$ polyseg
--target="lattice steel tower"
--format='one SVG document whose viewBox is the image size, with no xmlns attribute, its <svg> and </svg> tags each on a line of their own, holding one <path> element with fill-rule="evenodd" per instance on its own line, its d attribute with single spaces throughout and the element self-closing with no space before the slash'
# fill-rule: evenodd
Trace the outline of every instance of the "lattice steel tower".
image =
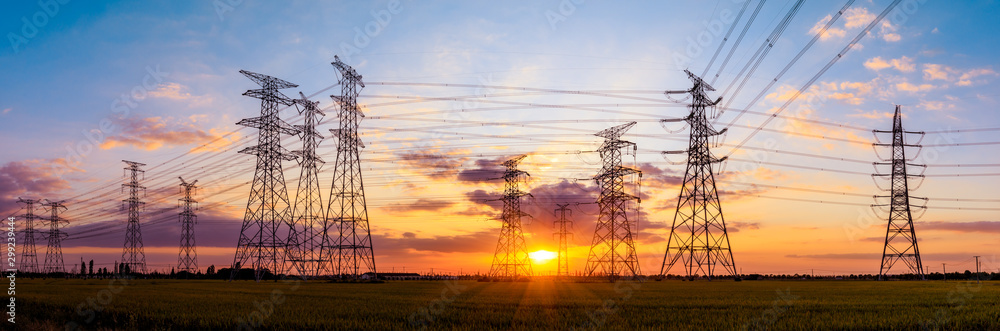
<svg viewBox="0 0 1000 331">
<path fill-rule="evenodd" d="M 557 228 L 555 234 L 553 235 L 558 236 L 557 277 L 565 277 L 569 276 L 569 268 L 568 241 L 567 237 L 574 235 L 569 230 L 569 226 L 572 226 L 573 222 L 567 219 L 567 212 L 572 216 L 572 210 L 568 208 L 569 204 L 558 204 L 559 208 L 554 211 L 558 214 L 558 219 L 554 221 L 553 225 Z"/>
<path fill-rule="evenodd" d="M 717 273 L 716 269 L 720 264 L 724 269 L 726 274 L 736 276 L 736 268 L 732 254 L 722 210 L 715 183 L 712 165 L 727 159 L 714 157 L 710 150 L 710 137 L 724 133 L 727 130 L 717 131 L 709 124 L 706 112 L 712 110 L 722 99 L 710 100 L 705 91 L 716 91 L 699 77 L 685 70 L 694 85 L 691 89 L 682 91 L 666 91 L 667 95 L 683 93 L 690 94 L 691 102 L 691 112 L 686 118 L 662 121 L 686 121 L 690 128 L 689 148 L 685 151 L 663 153 L 687 153 L 687 166 L 670 235 L 660 274 L 665 276 L 678 260 L 682 261 L 686 276 L 691 277 L 699 275 L 707 276 L 710 281 Z"/>
<path fill-rule="evenodd" d="M 140 185 L 139 181 L 141 173 L 144 180 L 144 171 L 139 168 L 146 165 L 136 162 L 123 160 L 123 162 L 127 164 L 125 177 L 129 179 L 128 183 L 122 184 L 123 191 L 127 187 L 129 191 L 129 197 L 123 201 L 128 211 L 128 220 L 126 226 L 126 234 L 122 256 L 122 261 L 129 269 L 133 273 L 137 272 L 141 274 L 147 273 L 145 257 L 143 247 L 143 242 L 140 228 L 139 217 L 140 210 L 145 203 L 140 198 L 140 191 L 145 193 L 145 187 Z"/>
<path fill-rule="evenodd" d="M 43 273 L 62 273 L 66 272 L 63 257 L 61 245 L 61 240 L 68 237 L 67 233 L 59 229 L 61 224 L 67 224 L 68 221 L 59 216 L 59 211 L 68 209 L 60 202 L 55 202 L 49 201 L 42 205 L 49 209 L 51 215 L 47 220 L 51 229 L 43 234 L 48 241 Z"/>
<path fill-rule="evenodd" d="M 632 184 L 637 184 L 641 177 L 641 170 L 622 166 L 623 149 L 631 148 L 634 155 L 636 147 L 634 143 L 620 139 L 622 135 L 636 124 L 636 121 L 602 130 L 595 135 L 606 139 L 598 150 L 603 164 L 599 174 L 594 177 L 601 189 L 598 202 L 600 213 L 587 261 L 585 272 L 586 276 L 604 276 L 612 280 L 622 277 L 639 277 L 641 272 L 633 240 L 633 230 L 636 220 L 630 220 L 628 213 L 630 202 L 635 202 L 637 211 L 640 198 L 625 192 L 626 176 L 637 176 Z"/>
<path fill-rule="evenodd" d="M 517 169 L 518 164 L 528 155 L 521 155 L 501 163 L 506 169 L 503 178 L 505 182 L 504 194 L 501 199 L 504 204 L 501 216 L 502 225 L 489 276 L 494 279 L 507 280 L 514 280 L 531 275 L 532 270 L 521 226 L 521 218 L 529 215 L 521 211 L 520 204 L 520 198 L 531 194 L 521 191 L 518 186 L 521 180 L 529 175 L 528 173 Z"/>
<path fill-rule="evenodd" d="M 24 240 L 21 258 L 21 262 L 17 271 L 28 273 L 37 273 L 40 271 L 38 266 L 36 246 L 35 241 L 37 233 L 34 222 L 38 217 L 34 214 L 34 206 L 42 201 L 31 199 L 23 199 L 19 197 L 17 202 L 25 205 L 25 212 L 21 217 L 25 220 L 24 224 L 23 235 Z"/>
<path fill-rule="evenodd" d="M 335 56 L 335 61 L 331 63 L 340 73 L 339 83 L 342 87 L 341 96 L 331 96 L 339 106 L 338 112 L 339 128 L 329 130 L 337 139 L 337 153 L 334 169 L 334 174 L 327 215 L 328 225 L 336 227 L 336 233 L 327 233 L 323 239 L 328 241 L 324 246 L 330 252 L 323 257 L 328 257 L 331 264 L 329 268 L 337 277 L 357 279 L 366 271 L 377 277 L 376 268 L 370 232 L 360 161 L 360 150 L 365 147 L 358 134 L 359 121 L 365 116 L 357 104 L 357 97 L 361 88 L 365 87 L 361 76 L 351 67 Z"/>
<path fill-rule="evenodd" d="M 290 208 L 281 162 L 296 159 L 295 155 L 289 152 L 281 146 L 281 134 L 296 135 L 299 131 L 279 118 L 279 105 L 289 106 L 293 104 L 292 100 L 278 90 L 298 86 L 277 78 L 257 73 L 241 70 L 242 74 L 262 87 L 262 89 L 248 90 L 243 95 L 261 99 L 261 116 L 241 120 L 236 124 L 259 129 L 258 144 L 239 151 L 239 153 L 257 155 L 257 163 L 234 260 L 230 280 L 234 279 L 240 270 L 249 263 L 254 272 L 255 280 L 259 282 L 268 270 L 275 275 L 285 271 L 286 240 L 288 233 L 288 225 L 291 221 Z"/>
<path fill-rule="evenodd" d="M 319 143 L 324 137 L 316 130 L 316 126 L 325 114 L 318 106 L 318 102 L 313 102 L 300 92 L 301 98 L 294 100 L 300 107 L 299 111 L 304 117 L 304 124 L 295 126 L 299 131 L 303 146 L 302 150 L 291 152 L 297 155 L 301 170 L 292 216 L 293 221 L 289 238 L 289 251 L 288 258 L 292 263 L 291 268 L 295 268 L 301 278 L 316 277 L 323 268 L 322 246 L 326 225 L 325 212 L 322 200 L 319 179 L 319 166 L 324 162 L 317 156 L 316 149 Z"/>
<path fill-rule="evenodd" d="M 891 167 L 890 174 L 874 174 L 873 177 L 890 177 L 891 182 L 890 195 L 886 196 L 876 196 L 876 198 L 889 198 L 889 204 L 876 204 L 872 207 L 889 207 L 887 230 L 880 269 L 879 280 L 883 279 L 897 261 L 903 261 L 906 265 L 910 272 L 925 279 L 924 269 L 921 260 L 911 212 L 911 208 L 926 208 L 926 205 L 912 205 L 909 199 L 916 199 L 923 200 L 926 204 L 927 198 L 914 197 L 909 195 L 910 188 L 908 184 L 908 177 L 923 177 L 923 175 L 912 175 L 907 172 L 907 166 L 924 167 L 926 165 L 907 163 L 913 159 L 907 159 L 905 151 L 907 147 L 922 147 L 918 145 L 905 143 L 905 134 L 916 134 L 923 135 L 923 132 L 904 131 L 901 122 L 901 107 L 896 105 L 893 121 L 893 129 L 889 131 L 873 130 L 873 134 L 884 133 L 892 133 L 892 142 L 887 144 L 875 143 L 875 147 L 891 147 L 892 157 L 886 162 L 876 162 L 875 165 L 887 165 Z"/>
<path fill-rule="evenodd" d="M 178 259 L 178 271 L 186 271 L 190 273 L 195 273 L 199 271 L 197 260 L 197 256 L 194 226 L 197 222 L 197 216 L 195 213 L 197 201 L 191 198 L 197 188 L 196 184 L 198 180 L 188 183 L 182 177 L 178 177 L 181 181 L 180 188 L 184 197 L 178 200 L 182 206 L 182 210 L 179 214 L 179 220 L 182 226 L 182 234 L 180 242 L 180 249 Z"/>
</svg>

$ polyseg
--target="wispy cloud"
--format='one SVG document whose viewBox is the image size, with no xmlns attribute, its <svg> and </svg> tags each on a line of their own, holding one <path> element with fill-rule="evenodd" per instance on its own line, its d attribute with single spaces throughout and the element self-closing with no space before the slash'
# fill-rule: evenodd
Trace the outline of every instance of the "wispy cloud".
<svg viewBox="0 0 1000 331">
<path fill-rule="evenodd" d="M 833 259 L 840 260 L 844 259 L 853 260 L 875 260 L 879 259 L 879 254 L 861 253 L 843 253 L 841 254 L 815 254 L 799 255 L 795 254 L 789 255 L 785 255 L 785 257 L 792 258 L 815 259 Z"/>
<path fill-rule="evenodd" d="M 459 174 L 459 170 L 467 158 L 455 155 L 451 152 L 430 149 L 410 152 L 402 152 L 396 154 L 402 164 L 408 166 L 410 170 L 419 172 L 430 178 L 439 180 L 450 179 Z"/>
<path fill-rule="evenodd" d="M 860 112 L 846 115 L 849 117 L 857 117 L 869 119 L 875 119 L 892 118 L 894 114 L 891 112 L 873 110 L 869 112 Z"/>
<path fill-rule="evenodd" d="M 738 232 L 742 230 L 760 230 L 760 222 L 726 222 L 726 230 L 729 232 Z"/>
<path fill-rule="evenodd" d="M 0 212 L 11 213 L 19 208 L 15 202 L 19 196 L 28 199 L 46 198 L 58 200 L 54 195 L 71 188 L 71 183 L 62 176 L 67 172 L 82 172 L 82 170 L 68 166 L 67 162 L 62 158 L 49 160 L 37 159 L 9 162 L 0 166 Z"/>
<path fill-rule="evenodd" d="M 498 231 L 488 230 L 479 232 L 448 236 L 421 237 L 417 234 L 410 232 L 404 233 L 399 237 L 375 234 L 373 240 L 378 242 L 382 254 L 395 254 L 402 255 L 415 252 L 460 253 L 481 253 L 492 252 L 498 235 Z"/>
<path fill-rule="evenodd" d="M 924 64 L 923 74 L 924 72 L 924 80 L 928 81 L 939 80 L 950 81 L 949 77 L 955 74 L 957 72 L 950 67 L 939 64 L 929 64 Z"/>
<path fill-rule="evenodd" d="M 955 85 L 962 86 L 971 86 L 975 82 L 981 83 L 985 83 L 985 80 L 973 80 L 976 78 L 983 76 L 998 76 L 998 73 L 991 68 L 980 68 L 976 69 L 973 69 L 964 73 L 960 75 Z"/>
<path fill-rule="evenodd" d="M 899 42 L 902 38 L 900 34 L 896 33 L 898 26 L 894 25 L 888 20 L 884 20 L 881 24 L 881 28 L 880 30 L 883 40 L 890 42 Z"/>
<path fill-rule="evenodd" d="M 116 125 L 122 126 L 121 134 L 109 137 L 99 146 L 103 149 L 110 149 L 129 146 L 150 151 L 166 146 L 172 146 L 210 143 L 223 136 L 216 131 L 206 131 L 198 126 L 193 122 L 185 122 L 177 121 L 172 118 L 150 117 L 148 118 L 129 118 L 116 121 Z"/>
<path fill-rule="evenodd" d="M 842 29 L 831 26 L 820 37 L 820 41 L 825 41 L 832 38 L 838 38 L 842 37 L 846 35 L 846 31 Z M 809 30 L 809 34 L 814 35 L 820 32 L 824 26 L 826 26 L 832 18 L 832 15 L 828 15 L 819 21 Z"/>
<path fill-rule="evenodd" d="M 904 81 L 896 84 L 896 88 L 900 91 L 913 93 L 918 92 L 923 92 L 933 90 L 936 86 L 929 84 L 921 84 L 917 85 L 909 83 Z"/>
<path fill-rule="evenodd" d="M 1000 221 L 986 221 L 964 222 L 951 222 L 937 221 L 935 222 L 925 222 L 920 225 L 921 230 L 938 230 L 960 232 L 1000 233 Z"/>
<path fill-rule="evenodd" d="M 421 211 L 426 212 L 433 212 L 443 210 L 455 205 L 455 202 L 444 200 L 426 199 L 420 198 L 413 202 L 409 203 L 403 203 L 391 204 L 381 208 L 381 209 L 391 213 L 402 213 L 417 212 Z"/>
<path fill-rule="evenodd" d="M 872 70 L 878 71 L 883 69 L 892 67 L 901 72 L 905 72 L 906 73 L 915 71 L 916 66 L 912 58 L 903 55 L 901 58 L 897 59 L 884 60 L 880 57 L 875 57 L 870 59 L 864 63 L 864 66 Z"/>
<path fill-rule="evenodd" d="M 873 13 L 869 12 L 867 8 L 861 7 L 854 7 L 846 10 L 843 16 L 844 17 L 845 25 L 844 26 L 849 29 L 859 28 L 864 26 L 874 20 L 876 16 Z"/>
</svg>

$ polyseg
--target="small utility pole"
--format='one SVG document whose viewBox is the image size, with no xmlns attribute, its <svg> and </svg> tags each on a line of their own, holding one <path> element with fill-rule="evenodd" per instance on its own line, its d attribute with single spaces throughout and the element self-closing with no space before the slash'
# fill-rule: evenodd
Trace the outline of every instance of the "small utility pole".
<svg viewBox="0 0 1000 331">
<path fill-rule="evenodd" d="M 943 273 L 943 274 L 944 279 L 942 280 L 946 281 L 946 264 L 944 263 L 942 263 Z"/>
<path fill-rule="evenodd" d="M 980 282 L 980 267 L 979 260 L 980 256 L 974 256 L 976 260 L 976 270 L 977 284 L 981 283 Z"/>
</svg>

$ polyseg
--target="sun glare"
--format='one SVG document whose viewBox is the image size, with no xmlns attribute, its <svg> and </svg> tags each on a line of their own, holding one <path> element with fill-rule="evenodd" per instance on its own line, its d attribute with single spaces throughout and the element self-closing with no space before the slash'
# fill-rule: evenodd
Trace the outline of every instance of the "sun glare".
<svg viewBox="0 0 1000 331">
<path fill-rule="evenodd" d="M 558 253 L 545 250 L 537 250 L 539 251 L 532 252 L 528 254 L 531 259 L 537 264 L 543 264 L 549 261 L 558 257 Z"/>
</svg>

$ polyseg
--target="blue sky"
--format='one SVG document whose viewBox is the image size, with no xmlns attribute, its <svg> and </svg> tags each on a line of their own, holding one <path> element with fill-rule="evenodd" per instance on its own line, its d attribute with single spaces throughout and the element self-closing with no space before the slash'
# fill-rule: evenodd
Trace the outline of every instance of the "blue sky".
<svg viewBox="0 0 1000 331">
<path fill-rule="evenodd" d="M 567 179 L 586 178 L 594 174 L 593 157 L 560 158 L 558 153 L 594 149 L 600 141 L 586 133 L 631 120 L 644 120 L 630 132 L 642 151 L 635 161 L 650 164 L 667 179 L 683 174 L 683 166 L 670 165 L 654 151 L 683 148 L 687 131 L 670 135 L 654 119 L 685 116 L 684 108 L 625 98 L 525 92 L 490 88 L 427 86 L 435 83 L 544 88 L 572 91 L 642 90 L 630 96 L 666 100 L 658 91 L 688 87 L 683 68 L 701 74 L 729 27 L 724 18 L 737 14 L 744 3 L 730 0 L 695 2 L 524 1 L 506 2 L 467 1 L 271 2 L 244 0 L 229 7 L 226 1 L 66 2 L 51 16 L 34 1 L 7 5 L 0 23 L 6 42 L 0 48 L 0 137 L 4 143 L 0 163 L 5 167 L 3 196 L 73 197 L 95 186 L 120 184 L 122 158 L 155 165 L 208 153 L 232 157 L 233 132 L 240 118 L 256 116 L 257 101 L 240 95 L 255 85 L 237 72 L 243 68 L 300 84 L 287 95 L 320 93 L 313 99 L 328 107 L 337 77 L 329 62 L 338 54 L 370 83 L 359 99 L 363 105 L 399 101 L 399 96 L 451 97 L 475 94 L 521 94 L 486 98 L 371 106 L 364 122 L 373 198 L 373 224 L 385 240 L 400 239 L 398 250 L 421 253 L 420 268 L 443 264 L 453 254 L 475 255 L 474 269 L 489 253 L 418 246 L 404 239 L 457 240 L 491 236 L 497 226 L 485 208 L 474 220 L 461 220 L 470 211 L 450 204 L 447 209 L 415 208 L 421 197 L 441 203 L 466 203 L 465 196 L 445 193 L 450 180 L 439 164 L 407 163 L 409 153 L 457 156 L 449 164 L 470 169 L 503 153 L 539 153 L 524 164 L 536 173 L 534 187 L 554 188 Z M 893 106 L 903 105 L 907 129 L 929 131 L 997 127 L 998 72 L 996 35 L 1000 5 L 993 1 L 946 2 L 913 0 L 904 2 L 782 114 L 869 129 L 889 129 Z M 742 245 L 747 267 L 762 271 L 794 271 L 800 264 L 838 266 L 832 271 L 869 272 L 876 262 L 833 256 L 836 252 L 863 253 L 879 250 L 880 243 L 839 236 L 857 216 L 859 207 L 741 198 L 727 209 L 727 220 L 747 226 L 733 235 L 734 248 Z M 751 110 L 771 113 L 814 75 L 891 2 L 858 0 L 831 29 Z M 841 141 L 871 141 L 871 132 L 780 119 L 752 139 L 747 146 L 876 161 L 869 145 Z M 925 221 L 950 223 L 986 222 L 927 231 L 928 262 L 949 261 L 971 253 L 995 254 L 1000 222 L 995 211 L 930 210 Z M 842 2 L 807 1 L 730 107 L 743 108 L 814 35 L 814 29 L 843 6 Z M 874 194 L 877 187 L 866 176 L 732 161 L 725 166 L 744 182 Z M 767 1 L 715 86 L 722 92 L 795 1 Z M 936 197 L 996 199 L 997 176 L 929 178 L 916 194 Z M 938 147 L 921 160 L 930 164 L 1000 164 L 995 145 Z M 658 188 L 654 180 L 644 191 L 653 197 L 643 204 L 653 223 L 669 222 L 678 189 L 665 179 Z M 612 109 L 625 112 L 603 112 L 547 107 L 437 114 L 401 121 L 398 113 L 501 106 L 488 100 Z M 764 162 L 871 173 L 871 165 L 765 153 Z M 925 144 L 998 142 L 996 130 L 926 136 Z M 104 119 L 123 129 L 110 132 L 78 162 L 67 161 L 67 152 L 96 137 Z M 462 132 L 578 141 L 581 146 L 513 140 L 463 140 Z M 756 188 L 766 195 L 867 204 L 872 200 Z M 473 125 L 477 123 L 549 121 L 583 119 L 579 124 L 545 124 L 573 130 Z M 821 236 L 824 231 L 839 233 L 829 246 L 801 248 L 802 238 Z M 928 174 L 990 173 L 996 168 L 930 168 Z M 736 145 L 753 130 L 734 125 L 723 142 Z M 531 228 L 539 249 L 547 247 L 548 229 L 538 223 Z M 240 189 L 218 219 L 238 218 Z M 217 264 L 231 257 L 228 237 L 217 240 Z M 736 124 L 754 128 L 766 118 L 747 113 Z M 993 207 L 996 203 L 931 202 L 940 206 Z M 423 231 L 412 223 L 430 218 L 450 219 Z M 162 242 L 161 264 L 170 263 L 173 238 Z M 496 184 L 470 183 L 459 191 L 497 190 Z M 224 135 L 224 142 L 183 157 L 189 150 Z M 27 38 L 22 19 L 41 21 L 33 37 Z M 87 247 L 121 248 L 118 237 L 106 236 L 108 244 L 86 243 Z M 866 223 L 864 238 L 884 236 L 884 229 Z M 656 247 L 664 229 L 650 227 L 648 246 Z M 977 248 L 957 248 L 961 234 L 970 235 Z M 177 184 L 164 179 L 160 191 L 167 200 Z M 150 177 L 197 176 L 191 169 Z M 579 229 L 580 247 L 586 246 L 591 228 Z M 720 183 L 721 188 L 748 194 L 747 187 Z M 249 174 L 222 181 L 219 187 L 248 180 Z M 738 111 L 726 111 L 716 126 L 727 124 Z M 388 82 L 417 82 L 423 86 L 379 85 Z M 762 160 L 742 150 L 734 158 Z M 694 48 L 699 36 L 707 36 L 707 46 Z M 732 146 L 722 145 L 715 153 L 728 155 Z M 413 202 L 411 213 L 399 212 L 401 205 Z M 4 201 L 2 210 L 13 213 L 13 203 Z M 746 20 L 744 16 L 730 40 L 734 40 Z M 331 159 L 331 143 L 320 149 Z M 806 138 L 788 132 L 835 138 Z M 453 128 L 425 129 L 451 122 Z M 112 196 L 99 203 L 111 204 L 120 197 Z M 404 263 L 387 256 L 390 265 Z"/>
</svg>

